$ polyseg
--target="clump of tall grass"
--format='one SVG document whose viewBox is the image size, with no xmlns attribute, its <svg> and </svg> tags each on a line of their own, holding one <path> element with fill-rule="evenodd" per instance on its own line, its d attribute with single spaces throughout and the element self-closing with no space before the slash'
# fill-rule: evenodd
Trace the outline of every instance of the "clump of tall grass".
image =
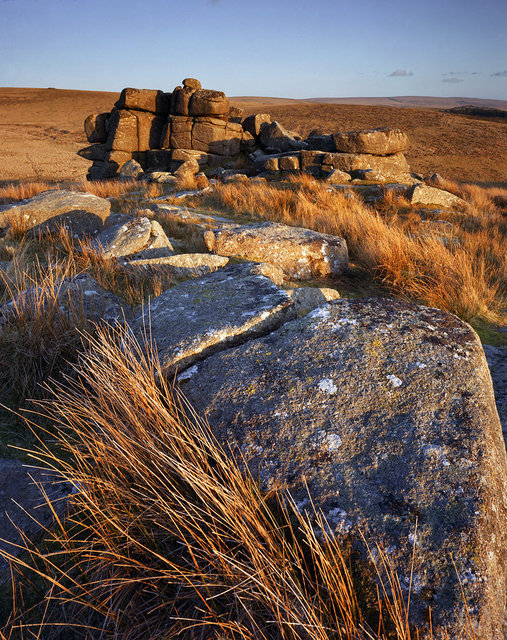
<svg viewBox="0 0 507 640">
<path fill-rule="evenodd" d="M 234 214 L 251 216 L 310 228 L 346 239 L 352 259 L 369 272 L 373 278 L 399 296 L 450 311 L 469 321 L 481 319 L 500 324 L 506 321 L 507 253 L 507 224 L 488 196 L 482 201 L 473 189 L 459 191 L 460 195 L 468 195 L 469 211 L 462 213 L 448 214 L 450 230 L 443 234 L 437 226 L 423 227 L 420 217 L 405 198 L 388 193 L 375 206 L 366 204 L 355 194 L 333 191 L 326 184 L 304 176 L 297 176 L 285 184 L 220 184 L 206 196 L 206 205 L 225 209 Z M 413 217 L 406 223 L 409 213 Z"/>
<path fill-rule="evenodd" d="M 3 632 L 5 638 L 73 638 L 129 640 L 178 638 L 216 640 L 369 640 L 389 637 L 401 640 L 412 639 L 407 610 L 397 578 L 389 572 L 374 628 L 368 626 L 355 590 L 347 553 L 321 516 L 301 514 L 288 496 L 264 495 L 239 460 L 217 442 L 206 423 L 193 414 L 177 391 L 165 380 L 150 344 L 140 346 L 123 330 L 99 329 L 73 373 L 63 384 L 52 383 L 53 399 L 39 402 L 39 413 L 54 424 L 58 446 L 45 444 L 43 432 L 35 459 L 75 487 L 65 518 L 55 513 L 56 526 L 45 531 L 47 551 L 33 546 L 25 539 L 25 556 L 4 555 L 23 579 L 15 582 L 15 609 Z M 30 570 L 47 586 L 33 608 L 28 607 Z M 462 636 L 473 639 L 473 631 Z"/>
</svg>

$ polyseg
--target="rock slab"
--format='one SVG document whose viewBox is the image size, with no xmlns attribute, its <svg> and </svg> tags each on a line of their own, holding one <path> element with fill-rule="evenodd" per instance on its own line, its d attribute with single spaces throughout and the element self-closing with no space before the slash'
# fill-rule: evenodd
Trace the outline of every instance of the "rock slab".
<svg viewBox="0 0 507 640">
<path fill-rule="evenodd" d="M 169 375 L 214 352 L 242 342 L 252 337 L 266 334 L 295 317 L 294 305 L 290 297 L 266 277 L 255 272 L 257 265 L 238 264 L 183 283 L 165 291 L 140 312 L 131 325 L 135 335 L 142 340 L 144 334 L 150 335 L 155 345 L 164 371 Z"/>
<path fill-rule="evenodd" d="M 204 239 L 208 249 L 219 255 L 232 256 L 272 264 L 279 267 L 290 278 L 301 280 L 319 277 L 338 276 L 348 268 L 348 254 L 346 241 L 341 238 L 316 232 L 312 230 L 275 223 L 267 222 L 245 226 L 231 226 L 205 232 Z"/>
<path fill-rule="evenodd" d="M 285 324 L 274 333 L 213 356 L 195 366 L 192 375 L 181 381 L 181 389 L 198 412 L 206 413 L 213 431 L 224 444 L 238 447 L 265 489 L 286 485 L 301 510 L 309 506 L 307 487 L 316 507 L 322 510 L 335 534 L 355 536 L 360 529 L 371 545 L 378 541 L 385 550 L 407 596 L 409 590 L 411 559 L 414 552 L 414 569 L 410 610 L 411 623 L 427 627 L 428 609 L 431 605 L 434 638 L 444 638 L 443 628 L 455 639 L 467 616 L 456 571 L 462 584 L 477 639 L 504 638 L 507 584 L 507 460 L 488 368 L 478 336 L 467 324 L 442 311 L 386 299 L 335 300 L 299 320 Z"/>
</svg>

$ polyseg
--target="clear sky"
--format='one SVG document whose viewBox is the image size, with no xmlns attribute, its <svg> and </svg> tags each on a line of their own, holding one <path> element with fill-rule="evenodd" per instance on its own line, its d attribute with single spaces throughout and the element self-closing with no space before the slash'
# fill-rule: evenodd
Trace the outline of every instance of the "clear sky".
<svg viewBox="0 0 507 640">
<path fill-rule="evenodd" d="M 224 90 L 228 94 L 291 97 L 340 97 L 413 95 L 458 96 L 507 99 L 507 0 L 241 0 L 0 0 L 0 86 L 48 87 L 118 91 L 125 86 L 170 90 L 187 76 L 199 78 L 204 87 Z"/>
</svg>

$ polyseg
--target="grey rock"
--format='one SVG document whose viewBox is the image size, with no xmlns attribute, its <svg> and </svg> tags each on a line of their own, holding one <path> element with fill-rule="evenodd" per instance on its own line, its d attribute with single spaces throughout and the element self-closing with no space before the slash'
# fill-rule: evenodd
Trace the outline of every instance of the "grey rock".
<svg viewBox="0 0 507 640">
<path fill-rule="evenodd" d="M 395 182 L 406 182 L 411 185 L 414 181 L 410 175 L 410 169 L 405 157 L 402 153 L 398 153 L 386 156 L 378 156 L 371 154 L 339 153 L 329 153 L 324 155 L 322 164 L 331 165 L 333 168 L 348 172 L 359 170 L 371 170 L 378 171 L 387 180 L 391 180 Z"/>
<path fill-rule="evenodd" d="M 141 273 L 154 276 L 160 275 L 172 277 L 178 279 L 203 276 L 225 266 L 229 262 L 229 258 L 207 254 L 179 254 L 179 255 L 144 257 L 133 256 L 130 260 L 123 262 L 122 267 L 132 273 Z M 146 252 L 141 252 L 141 254 L 146 254 Z"/>
<path fill-rule="evenodd" d="M 282 152 L 287 151 L 301 149 L 305 146 L 305 143 L 295 140 L 285 128 L 275 120 L 261 128 L 259 139 L 262 145 L 267 148 L 272 148 Z"/>
<path fill-rule="evenodd" d="M 143 173 L 143 169 L 141 165 L 137 161 L 132 159 L 127 162 L 123 164 L 119 172 L 120 179 L 127 180 L 135 180 L 139 178 Z"/>
<path fill-rule="evenodd" d="M 264 489 L 286 486 L 300 509 L 309 508 L 309 494 L 317 509 L 321 509 L 335 535 L 348 535 L 360 549 L 359 530 L 373 547 L 377 541 L 387 553 L 391 567 L 398 575 L 404 595 L 408 594 L 412 556 L 414 564 L 409 622 L 427 627 L 428 606 L 432 606 L 433 638 L 444 638 L 443 627 L 455 638 L 469 613 L 478 640 L 503 638 L 507 588 L 507 461 L 487 363 L 478 337 L 468 325 L 443 311 L 386 299 L 336 300 L 260 339 L 209 357 L 180 382 L 182 391 L 199 414 L 205 414 L 216 437 L 224 444 L 240 451 Z M 464 604 L 459 579 L 463 584 Z"/>
<path fill-rule="evenodd" d="M 145 217 L 137 217 L 126 223 L 110 227 L 101 232 L 92 245 L 93 249 L 101 253 L 106 257 L 113 258 L 125 256 L 136 253 L 146 248 L 150 240 L 151 232 L 151 224 L 149 219 Z"/>
<path fill-rule="evenodd" d="M 84 129 L 87 139 L 91 143 L 104 143 L 107 138 L 107 134 L 108 130 L 107 125 L 110 117 L 110 113 L 102 113 L 98 114 L 90 114 L 85 120 L 84 125 Z"/>
<path fill-rule="evenodd" d="M 294 301 L 297 315 L 298 318 L 306 315 L 315 309 L 324 305 L 329 301 L 339 299 L 341 295 L 335 289 L 314 287 L 300 287 L 293 289 L 287 289 L 287 292 Z"/>
<path fill-rule="evenodd" d="M 346 241 L 341 238 L 316 232 L 312 230 L 268 222 L 244 226 L 233 226 L 205 232 L 204 239 L 208 249 L 220 255 L 231 256 L 273 264 L 277 266 L 289 277 L 299 280 L 321 277 L 340 275 L 348 267 L 348 255 Z"/>
<path fill-rule="evenodd" d="M 66 227 L 74 233 L 81 233 L 84 228 L 87 233 L 101 228 L 105 219 L 110 215 L 111 203 L 107 200 L 88 193 L 84 193 L 65 190 L 52 190 L 43 192 L 33 197 L 14 204 L 0 206 L 0 228 L 4 228 L 12 222 L 23 225 L 28 229 L 36 227 L 47 221 L 51 220 L 53 225 Z"/>
<path fill-rule="evenodd" d="M 178 178 L 170 172 L 160 171 L 155 171 L 144 174 L 142 179 L 150 182 L 154 182 L 163 184 L 167 184 L 176 185 L 178 182 Z"/>
<path fill-rule="evenodd" d="M 259 136 L 263 127 L 271 123 L 271 116 L 268 114 L 257 114 L 246 117 L 242 124 L 243 129 L 249 133 L 255 138 Z"/>
<path fill-rule="evenodd" d="M 135 335 L 141 337 L 148 332 L 156 346 L 163 370 L 169 375 L 214 352 L 242 342 L 252 337 L 268 333 L 285 322 L 295 317 L 294 306 L 289 296 L 266 277 L 251 273 L 251 265 L 237 264 L 180 284 L 166 291 L 156 298 L 136 317 L 131 325 Z"/>
<path fill-rule="evenodd" d="M 398 129 L 393 129 L 385 127 L 376 129 L 347 132 L 337 132 L 333 137 L 336 151 L 350 153 L 363 153 L 377 155 L 387 155 L 405 151 L 409 145 L 409 140 L 407 135 Z"/>
<path fill-rule="evenodd" d="M 350 174 L 347 173 L 338 169 L 332 169 L 331 167 L 331 171 L 326 175 L 326 181 L 332 184 L 341 184 L 345 183 L 350 182 L 351 178 Z M 324 171 L 324 164 L 323 169 Z"/>
<path fill-rule="evenodd" d="M 467 204 L 464 200 L 447 191 L 422 184 L 418 184 L 414 188 L 410 198 L 411 204 L 430 205 L 447 208 L 453 208 L 462 209 L 466 208 Z"/>
</svg>

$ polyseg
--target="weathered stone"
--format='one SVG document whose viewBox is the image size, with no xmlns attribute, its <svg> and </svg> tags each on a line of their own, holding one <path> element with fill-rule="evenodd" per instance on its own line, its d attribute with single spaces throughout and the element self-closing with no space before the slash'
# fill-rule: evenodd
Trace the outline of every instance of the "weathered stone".
<svg viewBox="0 0 507 640">
<path fill-rule="evenodd" d="M 84 126 L 85 133 L 88 141 L 92 143 L 102 143 L 106 141 L 107 137 L 107 133 L 106 124 L 110 117 L 110 113 L 102 113 L 98 114 L 91 114 L 85 119 Z"/>
<path fill-rule="evenodd" d="M 132 112 L 136 114 L 138 131 L 137 134 L 138 137 L 137 150 L 142 151 L 159 148 L 161 140 L 162 133 L 166 123 L 165 117 L 146 112 Z"/>
<path fill-rule="evenodd" d="M 174 149 L 182 148 L 183 149 L 188 149 L 193 148 L 192 141 L 192 130 L 193 122 L 192 118 L 183 116 L 169 116 L 167 121 L 168 129 L 170 125 L 170 144 L 168 145 Z M 167 133 L 164 142 L 164 146 L 166 146 L 165 141 L 167 138 Z"/>
<path fill-rule="evenodd" d="M 142 250 L 127 256 L 129 260 L 141 260 L 164 257 L 171 255 L 175 252 L 171 241 L 167 236 L 160 223 L 155 220 L 150 220 L 150 233 L 147 244 L 143 248 Z"/>
<path fill-rule="evenodd" d="M 296 315 L 289 296 L 266 277 L 249 273 L 252 266 L 238 264 L 183 283 L 166 291 L 152 301 L 149 309 L 145 308 L 132 323 L 133 332 L 139 336 L 149 331 L 158 352 L 162 368 L 170 376 L 177 367 L 181 369 L 214 352 L 242 342 L 249 338 L 268 333 Z"/>
<path fill-rule="evenodd" d="M 249 152 L 253 150 L 256 145 L 256 141 L 254 137 L 247 131 L 243 131 L 241 138 L 240 149 L 243 151 Z"/>
<path fill-rule="evenodd" d="M 168 171 L 171 165 L 173 152 L 169 149 L 159 149 L 148 151 L 146 155 L 146 171 Z"/>
<path fill-rule="evenodd" d="M 226 117 L 230 109 L 229 101 L 223 92 L 211 90 L 199 89 L 192 94 L 189 104 L 189 114 L 194 117 L 205 116 L 221 116 Z"/>
<path fill-rule="evenodd" d="M 206 117 L 208 118 L 196 118 L 192 131 L 192 148 L 219 155 L 234 155 L 239 153 L 242 134 L 242 126 L 235 123 L 227 123 L 221 119 Z"/>
<path fill-rule="evenodd" d="M 92 161 L 97 160 L 104 161 L 107 153 L 106 149 L 106 145 L 102 143 L 96 143 L 82 149 L 77 152 L 79 156 Z"/>
<path fill-rule="evenodd" d="M 175 89 L 173 93 L 173 105 L 172 112 L 177 115 L 184 116 L 189 116 L 189 104 L 191 96 L 195 93 L 196 89 L 189 87 L 184 86 L 184 87 Z"/>
<path fill-rule="evenodd" d="M 121 93 L 119 99 L 115 104 L 116 109 L 120 110 L 125 109 L 150 112 L 155 114 L 167 115 L 169 111 L 169 95 L 159 90 L 138 89 L 132 88 L 124 88 Z"/>
<path fill-rule="evenodd" d="M 335 146 L 332 134 L 316 134 L 314 135 L 310 134 L 306 140 L 309 150 L 317 150 L 324 151 L 328 152 L 335 151 Z"/>
<path fill-rule="evenodd" d="M 104 164 L 104 168 L 103 177 L 107 178 L 116 176 L 123 166 L 132 159 L 132 152 L 128 152 L 115 150 L 112 150 L 106 153 L 106 161 Z"/>
<path fill-rule="evenodd" d="M 9 205 L 0 206 L 0 228 L 4 228 L 12 222 L 21 223 L 27 228 L 33 228 L 49 220 L 53 220 L 57 224 L 65 226 L 72 230 L 73 218 L 79 219 L 79 225 L 83 224 L 83 219 L 88 218 L 93 228 L 100 228 L 110 213 L 111 205 L 109 201 L 91 194 L 64 190 L 53 190 L 43 192 L 31 198 Z"/>
<path fill-rule="evenodd" d="M 268 156 L 263 159 L 262 163 L 262 167 L 264 171 L 272 172 L 276 172 L 279 171 L 279 157 L 270 157 Z"/>
<path fill-rule="evenodd" d="M 360 182 L 367 181 L 380 183 L 382 182 L 386 182 L 385 176 L 377 169 L 364 169 L 360 170 L 352 171 L 350 175 L 353 179 L 353 182 Z"/>
<path fill-rule="evenodd" d="M 293 138 L 290 134 L 281 124 L 276 121 L 273 121 L 262 128 L 259 137 L 261 144 L 267 147 L 276 149 L 281 152 L 288 151 L 301 148 L 300 143 Z"/>
<path fill-rule="evenodd" d="M 230 183 L 245 182 L 249 182 L 249 178 L 246 174 L 242 173 L 234 173 L 230 175 L 224 175 L 221 181 L 225 184 Z"/>
<path fill-rule="evenodd" d="M 291 155 L 289 156 L 283 156 L 279 158 L 279 169 L 282 171 L 289 171 L 293 172 L 295 171 L 299 171 L 300 167 L 300 161 L 299 156 L 295 155 Z"/>
<path fill-rule="evenodd" d="M 409 140 L 407 135 L 398 129 L 392 129 L 387 127 L 369 130 L 365 130 L 349 132 L 337 132 L 333 136 L 336 151 L 348 153 L 363 153 L 375 155 L 388 155 L 405 151 L 409 145 Z"/>
<path fill-rule="evenodd" d="M 199 164 L 196 159 L 192 159 L 186 161 L 182 163 L 178 169 L 174 173 L 175 177 L 181 180 L 187 179 L 192 177 L 196 175 L 199 171 Z"/>
<path fill-rule="evenodd" d="M 321 166 L 326 155 L 323 151 L 306 150 L 302 150 L 300 153 L 300 160 L 301 170 L 312 175 L 319 175 L 321 171 Z"/>
<path fill-rule="evenodd" d="M 206 165 L 208 162 L 208 155 L 206 152 L 194 149 L 174 149 L 171 156 L 172 161 L 181 163 L 185 162 L 189 160 L 196 160 L 199 164 L 200 167 Z"/>
<path fill-rule="evenodd" d="M 101 232 L 94 242 L 93 248 L 104 256 L 109 258 L 125 256 L 139 252 L 146 247 L 150 240 L 151 234 L 151 224 L 149 219 L 145 217 L 137 217 L 126 223 L 117 225 L 108 228 Z"/>
<path fill-rule="evenodd" d="M 194 78 L 187 78 L 183 80 L 183 87 L 187 87 L 192 89 L 194 90 L 198 90 L 202 88 L 200 81 Z"/>
<path fill-rule="evenodd" d="M 232 256 L 276 265 L 289 277 L 299 280 L 339 275 L 348 267 L 348 255 L 346 241 L 341 238 L 316 232 L 312 230 L 268 222 L 244 226 L 233 226 L 205 232 L 204 239 L 208 249 L 219 255 Z"/>
<path fill-rule="evenodd" d="M 313 287 L 299 287 L 294 289 L 288 289 L 287 292 L 294 301 L 297 315 L 297 317 L 303 317 L 315 309 L 324 305 L 329 301 L 339 299 L 340 295 L 339 292 L 334 289 Z"/>
<path fill-rule="evenodd" d="M 166 171 L 152 171 L 154 172 L 145 173 L 142 179 L 150 182 L 154 182 L 162 184 L 167 184 L 176 185 L 178 182 L 178 178 L 171 173 Z"/>
<path fill-rule="evenodd" d="M 323 164 L 331 165 L 334 168 L 342 171 L 349 172 L 357 170 L 371 169 L 379 172 L 388 180 L 412 183 L 413 180 L 410 175 L 410 170 L 404 155 L 399 153 L 388 156 L 377 156 L 369 154 L 329 153 L 324 155 L 323 160 Z"/>
<path fill-rule="evenodd" d="M 44 313 L 44 308 L 51 309 L 55 306 L 55 290 L 59 310 L 78 325 L 83 321 L 98 322 L 108 322 L 121 321 L 129 315 L 129 307 L 115 295 L 105 290 L 86 272 L 73 277 L 60 279 L 55 288 L 48 289 L 37 287 L 21 292 L 13 299 L 0 307 L 0 325 L 11 320 L 22 310 L 28 310 L 33 309 L 36 314 Z"/>
<path fill-rule="evenodd" d="M 331 170 L 326 176 L 326 181 L 332 184 L 341 184 L 345 183 L 350 182 L 351 176 L 346 172 L 331 168 Z M 324 164 L 323 169 L 324 171 Z"/>
<path fill-rule="evenodd" d="M 390 568 L 398 578 L 405 599 L 411 583 L 410 622 L 427 630 L 421 637 L 429 638 L 428 611 L 430 606 L 434 638 L 459 638 L 469 615 L 477 640 L 503 639 L 507 588 L 507 461 L 488 369 L 479 338 L 469 326 L 446 312 L 387 299 L 334 300 L 296 322 L 288 323 L 268 336 L 210 357 L 179 378 L 182 390 L 198 414 L 205 414 L 216 437 L 226 446 L 237 448 L 264 489 L 286 486 L 300 509 L 311 511 L 309 499 L 323 512 L 334 535 L 347 535 L 361 549 L 361 533 L 374 550 L 377 542 L 387 554 Z"/>
<path fill-rule="evenodd" d="M 229 112 L 228 115 L 228 119 L 233 122 L 240 123 L 242 121 L 244 113 L 244 109 L 234 106 L 230 106 Z"/>
<path fill-rule="evenodd" d="M 419 184 L 414 187 L 410 198 L 411 204 L 430 205 L 447 208 L 453 208 L 462 209 L 466 207 L 467 203 L 462 199 L 447 191 L 422 184 Z"/>
<path fill-rule="evenodd" d="M 263 127 L 268 124 L 272 122 L 270 114 L 256 114 L 246 117 L 242 125 L 244 130 L 251 134 L 254 138 L 258 138 L 260 134 Z"/>
<path fill-rule="evenodd" d="M 506 444 L 507 444 L 507 349 L 504 347 L 496 347 L 489 345 L 483 345 L 483 347 L 490 371 L 492 379 L 495 396 L 496 404 Z"/>
<path fill-rule="evenodd" d="M 106 144 L 108 149 L 112 150 L 127 151 L 127 152 L 138 151 L 138 128 L 136 115 L 130 111 L 113 109 L 111 115 L 109 132 Z"/>
<path fill-rule="evenodd" d="M 123 268 L 132 273 L 141 273 L 155 277 L 160 276 L 167 276 L 177 279 L 199 277 L 215 271 L 223 267 L 229 262 L 229 258 L 207 254 L 178 254 L 180 255 L 154 256 L 150 258 L 138 258 L 134 256 L 130 259 L 122 264 Z"/>
<path fill-rule="evenodd" d="M 119 175 L 120 178 L 126 180 L 134 180 L 138 178 L 143 174 L 143 170 L 141 166 L 138 162 L 134 160 L 130 160 L 123 165 L 120 170 Z"/>
</svg>

